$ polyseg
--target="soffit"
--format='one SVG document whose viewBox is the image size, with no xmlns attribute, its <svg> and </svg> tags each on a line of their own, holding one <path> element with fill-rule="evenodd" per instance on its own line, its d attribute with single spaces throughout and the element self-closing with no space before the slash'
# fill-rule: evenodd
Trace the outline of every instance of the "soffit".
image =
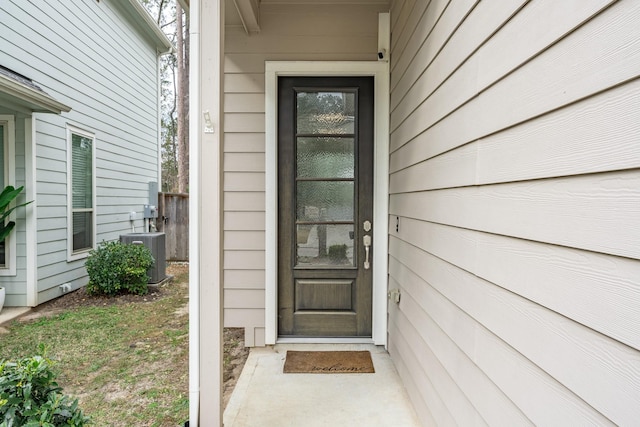
<svg viewBox="0 0 640 427">
<path fill-rule="evenodd" d="M 275 4 L 292 5 L 306 5 L 304 4 L 313 5 L 379 5 L 383 5 L 388 6 L 391 2 L 388 0 L 261 0 L 260 3 L 267 5 Z"/>
<path fill-rule="evenodd" d="M 336 6 L 359 5 L 380 5 L 388 7 L 391 0 L 226 0 L 225 7 L 225 26 L 242 26 L 247 33 L 256 33 L 260 31 L 260 7 L 274 5 L 332 5 Z M 181 2 L 187 2 L 190 0 L 181 0 Z"/>
</svg>

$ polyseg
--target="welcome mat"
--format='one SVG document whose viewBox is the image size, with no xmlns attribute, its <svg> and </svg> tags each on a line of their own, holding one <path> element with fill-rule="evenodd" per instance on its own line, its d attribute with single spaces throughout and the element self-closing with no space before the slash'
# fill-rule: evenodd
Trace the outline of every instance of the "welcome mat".
<svg viewBox="0 0 640 427">
<path fill-rule="evenodd" d="M 369 351 L 287 351 L 283 372 L 286 373 L 325 373 L 329 374 L 340 373 L 375 373 L 375 372 Z"/>
</svg>

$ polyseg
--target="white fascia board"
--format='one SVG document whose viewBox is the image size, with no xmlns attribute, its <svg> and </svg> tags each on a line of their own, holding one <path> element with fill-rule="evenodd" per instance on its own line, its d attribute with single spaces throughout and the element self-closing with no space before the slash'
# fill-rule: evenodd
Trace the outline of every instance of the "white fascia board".
<svg viewBox="0 0 640 427">
<path fill-rule="evenodd" d="M 190 11 L 190 0 L 178 0 L 178 2 L 186 12 Z"/>
<path fill-rule="evenodd" d="M 34 89 L 6 76 L 0 74 L 0 96 L 5 97 L 19 105 L 23 105 L 33 112 L 40 112 L 60 114 L 64 112 L 72 111 L 70 107 L 57 101 L 45 93 Z"/>
<path fill-rule="evenodd" d="M 162 31 L 156 22 L 142 5 L 139 0 L 127 0 L 126 3 L 128 3 L 141 19 L 151 36 L 152 35 L 156 44 L 159 54 L 165 54 L 173 52 L 174 48 L 172 43 Z"/>
</svg>

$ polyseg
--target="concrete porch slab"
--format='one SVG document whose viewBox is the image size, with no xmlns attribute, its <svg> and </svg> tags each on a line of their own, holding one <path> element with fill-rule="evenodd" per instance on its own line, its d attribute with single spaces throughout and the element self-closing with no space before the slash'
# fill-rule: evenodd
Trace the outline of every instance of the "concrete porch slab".
<svg viewBox="0 0 640 427">
<path fill-rule="evenodd" d="M 11 321 L 16 319 L 22 316 L 31 311 L 31 307 L 3 307 L 0 313 L 0 325 L 11 322 Z"/>
<path fill-rule="evenodd" d="M 389 426 L 416 427 L 420 424 L 388 353 L 382 347 L 366 344 L 279 344 L 274 347 L 252 349 L 224 414 L 224 427 L 319 426 L 350 426 L 385 427 Z M 286 374 L 282 372 L 287 350 L 370 350 L 375 369 L 375 374 Z"/>
</svg>

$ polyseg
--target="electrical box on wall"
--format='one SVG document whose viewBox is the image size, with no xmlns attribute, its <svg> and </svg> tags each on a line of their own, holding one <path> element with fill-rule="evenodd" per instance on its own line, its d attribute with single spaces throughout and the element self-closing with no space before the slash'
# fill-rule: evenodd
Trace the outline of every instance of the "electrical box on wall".
<svg viewBox="0 0 640 427">
<path fill-rule="evenodd" d="M 149 200 L 149 205 L 157 206 L 158 204 L 158 183 L 154 181 L 150 181 L 148 184 Z"/>
<path fill-rule="evenodd" d="M 153 205 L 144 205 L 144 218 L 146 219 L 150 219 L 157 218 L 158 216 L 158 211 L 157 206 Z"/>
</svg>

